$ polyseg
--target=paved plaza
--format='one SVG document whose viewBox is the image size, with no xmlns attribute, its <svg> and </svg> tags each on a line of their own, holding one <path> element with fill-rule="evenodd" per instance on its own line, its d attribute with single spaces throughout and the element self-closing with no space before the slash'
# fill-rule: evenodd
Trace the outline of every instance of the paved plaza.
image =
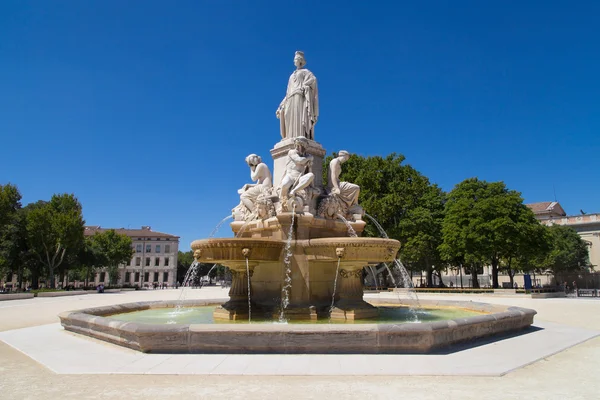
<svg viewBox="0 0 600 400">
<path fill-rule="evenodd" d="M 444 353 L 429 355 L 177 355 L 145 354 L 64 331 L 58 322 L 57 314 L 63 311 L 137 301 L 178 299 L 181 290 L 157 290 L 6 301 L 0 303 L 0 390 L 4 398 L 180 398 L 184 396 L 191 398 L 322 398 L 328 396 L 339 398 L 421 398 L 425 399 L 514 398 L 521 396 L 537 399 L 559 398 L 584 399 L 599 398 L 600 386 L 596 382 L 600 369 L 597 362 L 600 356 L 600 301 L 593 299 L 532 299 L 522 296 L 422 295 L 424 299 L 470 300 L 532 308 L 538 311 L 532 330 L 497 341 L 483 341 L 474 347 L 456 348 Z M 228 292 L 218 287 L 207 287 L 197 290 L 187 290 L 186 298 L 225 299 Z M 395 298 L 394 294 L 386 293 L 374 296 Z"/>
</svg>

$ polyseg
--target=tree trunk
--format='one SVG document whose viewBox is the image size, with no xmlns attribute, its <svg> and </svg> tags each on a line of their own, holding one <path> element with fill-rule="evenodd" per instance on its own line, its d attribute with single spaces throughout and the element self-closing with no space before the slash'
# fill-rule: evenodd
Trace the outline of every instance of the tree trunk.
<svg viewBox="0 0 600 400">
<path fill-rule="evenodd" d="M 32 279 L 31 285 L 32 289 L 36 290 L 39 289 L 39 279 L 38 272 L 36 271 L 32 271 L 32 275 L 31 279 Z"/>
<path fill-rule="evenodd" d="M 55 287 L 55 283 L 54 266 L 52 266 L 48 265 L 48 288 L 54 289 Z"/>
<path fill-rule="evenodd" d="M 427 281 L 426 286 L 430 288 L 433 287 L 433 269 L 430 267 L 432 266 L 427 266 L 426 275 Z"/>
<path fill-rule="evenodd" d="M 23 267 L 21 264 L 18 268 L 17 277 L 17 283 L 19 290 L 23 290 L 22 284 L 23 278 Z"/>
<path fill-rule="evenodd" d="M 64 270 L 61 270 L 59 274 L 59 282 L 63 285 L 64 285 L 65 275 L 65 274 Z M 64 289 L 64 286 L 63 287 Z"/>
<path fill-rule="evenodd" d="M 435 273 L 438 277 L 439 278 L 439 282 L 438 287 L 443 288 L 447 286 L 443 283 L 442 277 L 440 271 L 435 271 Z"/>
<path fill-rule="evenodd" d="M 478 272 L 477 264 L 473 264 L 472 263 L 471 268 L 472 288 L 480 288 L 478 280 L 478 276 L 477 272 Z"/>
<path fill-rule="evenodd" d="M 515 271 L 508 269 L 508 273 L 510 281 L 510 284 L 511 288 L 514 288 L 514 279 Z"/>
<path fill-rule="evenodd" d="M 492 287 L 495 289 L 499 287 L 498 276 L 498 265 L 499 261 L 497 257 L 495 256 L 491 258 L 492 274 Z"/>
</svg>

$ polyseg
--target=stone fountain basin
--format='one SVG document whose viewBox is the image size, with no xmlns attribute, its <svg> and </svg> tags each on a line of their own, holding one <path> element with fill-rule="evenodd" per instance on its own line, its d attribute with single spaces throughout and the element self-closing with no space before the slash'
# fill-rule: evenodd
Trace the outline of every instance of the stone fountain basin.
<svg viewBox="0 0 600 400">
<path fill-rule="evenodd" d="M 399 241 L 392 239 L 357 237 L 338 237 L 334 238 L 322 238 L 305 240 L 303 244 L 305 253 L 317 260 L 326 261 L 337 261 L 339 256 L 337 249 L 343 249 L 342 257 L 342 261 L 349 261 L 362 263 L 362 266 L 369 264 L 375 264 L 383 262 L 392 262 L 401 246 Z"/>
<path fill-rule="evenodd" d="M 109 316 L 113 314 L 143 310 L 151 308 L 173 308 L 179 303 L 175 301 L 148 302 L 132 303 L 66 312 L 59 314 L 62 326 L 67 330 L 147 353 L 259 353 L 322 354 L 333 353 L 342 354 L 358 353 L 362 354 L 427 353 L 462 342 L 470 342 L 481 338 L 523 330 L 531 325 L 536 311 L 529 309 L 464 301 L 432 301 L 420 300 L 421 306 L 426 308 L 445 307 L 457 307 L 485 313 L 477 316 L 436 322 L 395 324 L 391 323 L 346 325 L 326 324 L 185 324 L 162 325 L 120 321 Z M 217 305 L 223 301 L 211 300 L 190 300 L 183 302 L 185 306 Z M 374 305 L 381 304 L 400 303 L 394 300 L 372 301 Z"/>
<path fill-rule="evenodd" d="M 280 240 L 266 239 L 240 238 L 217 238 L 215 239 L 208 239 L 196 240 L 191 243 L 191 248 L 193 251 L 200 250 L 201 254 L 197 261 L 203 262 L 227 264 L 229 262 L 239 262 L 247 260 L 243 249 L 249 249 L 248 260 L 258 262 L 272 262 L 280 260 L 282 250 L 285 246 L 285 242 Z"/>
</svg>

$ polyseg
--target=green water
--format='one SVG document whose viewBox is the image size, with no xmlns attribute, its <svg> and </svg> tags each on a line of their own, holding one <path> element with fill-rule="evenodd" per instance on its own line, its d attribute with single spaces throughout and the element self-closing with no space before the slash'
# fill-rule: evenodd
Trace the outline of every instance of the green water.
<svg viewBox="0 0 600 400">
<path fill-rule="evenodd" d="M 185 307 L 179 310 L 173 308 L 151 309 L 120 314 L 114 314 L 109 317 L 123 321 L 153 324 L 183 324 L 248 323 L 247 319 L 242 321 L 213 320 L 213 312 L 216 306 Z M 390 306 L 380 308 L 379 318 L 354 321 L 345 321 L 322 319 L 315 321 L 293 321 L 293 323 L 312 323 L 323 324 L 332 323 L 336 324 L 353 323 L 404 323 L 429 322 L 476 316 L 482 313 L 458 308 L 438 308 L 420 309 L 415 313 L 410 311 L 408 307 Z M 252 323 L 273 323 L 273 319 L 268 316 L 256 315 L 253 310 Z"/>
</svg>

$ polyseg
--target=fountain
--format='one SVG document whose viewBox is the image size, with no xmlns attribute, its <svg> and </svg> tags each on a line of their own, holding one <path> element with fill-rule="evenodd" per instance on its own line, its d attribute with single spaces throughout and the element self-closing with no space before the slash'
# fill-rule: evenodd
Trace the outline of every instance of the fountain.
<svg viewBox="0 0 600 400">
<path fill-rule="evenodd" d="M 422 303 L 423 307 L 450 307 L 471 310 L 466 318 L 416 324 L 401 324 L 397 321 L 376 322 L 391 307 L 408 309 L 412 303 L 366 301 L 363 297 L 363 268 L 395 261 L 401 243 L 394 239 L 361 237 L 367 223 L 363 219 L 365 212 L 358 203 L 359 185 L 339 180 L 343 164 L 351 155 L 343 150 L 328 164 L 327 185 L 322 182 L 322 170 L 325 151 L 314 139 L 314 127 L 319 115 L 316 77 L 304 67 L 304 55 L 297 51 L 294 61 L 298 68 L 290 78 L 286 96 L 276 113 L 280 120 L 281 138 L 271 151 L 274 162 L 273 176 L 260 156 L 251 153 L 246 159 L 253 182 L 239 189 L 240 203 L 232 211 L 234 238 L 207 238 L 193 241 L 191 245 L 196 262 L 221 264 L 230 268 L 232 279 L 228 302 L 222 303 L 189 300 L 127 304 L 60 314 L 62 325 L 67 329 L 146 352 L 287 352 L 295 353 L 344 352 L 376 353 L 424 352 L 453 343 L 495 333 L 521 329 L 532 324 L 535 311 L 466 302 L 446 303 L 442 302 Z M 183 323 L 159 325 L 119 320 L 119 314 L 137 311 L 175 308 L 183 303 L 184 307 L 211 306 L 213 324 Z M 290 323 L 283 324 L 254 323 L 264 319 Z"/>
</svg>

